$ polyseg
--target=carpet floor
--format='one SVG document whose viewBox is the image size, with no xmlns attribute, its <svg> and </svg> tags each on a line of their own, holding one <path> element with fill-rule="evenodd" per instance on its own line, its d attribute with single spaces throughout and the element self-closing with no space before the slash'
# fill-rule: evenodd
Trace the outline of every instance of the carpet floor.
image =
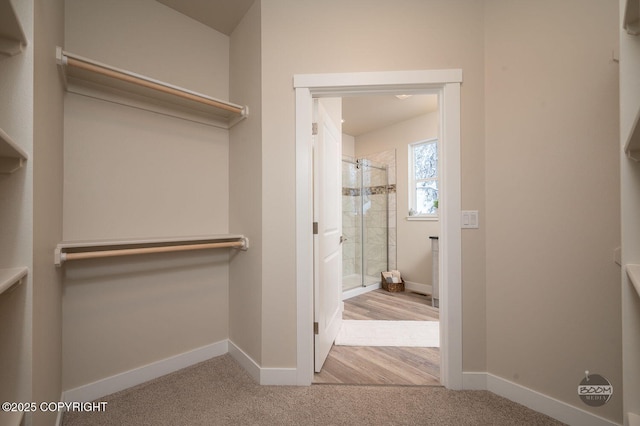
<svg viewBox="0 0 640 426">
<path fill-rule="evenodd" d="M 104 412 L 66 412 L 63 418 L 63 426 L 94 425 L 142 426 L 147 425 L 383 425 L 559 425 L 563 424 L 548 417 L 486 391 L 451 391 L 440 387 L 396 386 L 313 385 L 308 387 L 288 386 L 261 386 L 255 383 L 230 355 L 224 355 L 100 399 L 108 403 Z"/>
</svg>

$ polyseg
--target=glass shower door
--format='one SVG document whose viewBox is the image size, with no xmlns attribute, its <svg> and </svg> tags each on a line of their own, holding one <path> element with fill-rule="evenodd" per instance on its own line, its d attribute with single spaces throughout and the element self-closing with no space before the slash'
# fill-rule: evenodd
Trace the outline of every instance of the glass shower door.
<svg viewBox="0 0 640 426">
<path fill-rule="evenodd" d="M 388 271 L 388 181 L 387 170 L 385 166 L 369 160 L 359 160 L 362 176 L 361 205 L 362 215 L 362 286 L 379 283 L 381 279 L 381 271 Z"/>
<path fill-rule="evenodd" d="M 358 164 L 355 159 L 344 157 L 342 165 L 342 199 L 343 235 L 345 239 L 343 245 L 343 291 L 362 286 L 362 256 L 361 233 L 362 223 L 361 204 L 361 188 L 362 184 L 361 175 Z"/>
<path fill-rule="evenodd" d="M 389 230 L 388 195 L 388 176 L 386 166 L 367 160 L 357 160 L 344 156 L 342 170 L 342 221 L 344 242 L 343 247 L 343 291 L 359 287 L 380 283 L 382 271 L 388 270 L 388 234 Z"/>
</svg>

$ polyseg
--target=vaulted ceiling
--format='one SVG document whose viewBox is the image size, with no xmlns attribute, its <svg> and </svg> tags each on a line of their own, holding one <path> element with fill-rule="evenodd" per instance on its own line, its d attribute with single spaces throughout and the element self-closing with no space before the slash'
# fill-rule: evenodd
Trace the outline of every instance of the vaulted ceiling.
<svg viewBox="0 0 640 426">
<path fill-rule="evenodd" d="M 230 35 L 254 2 L 254 0 L 156 0 L 169 7 L 226 35 Z"/>
<path fill-rule="evenodd" d="M 343 131 L 349 135 L 356 136 L 428 113 L 437 110 L 437 97 L 433 95 L 417 95 L 401 101 L 391 94 L 383 96 L 372 96 L 350 97 L 343 99 Z M 155 0 L 223 34 L 230 35 L 253 4 L 255 0 Z"/>
</svg>

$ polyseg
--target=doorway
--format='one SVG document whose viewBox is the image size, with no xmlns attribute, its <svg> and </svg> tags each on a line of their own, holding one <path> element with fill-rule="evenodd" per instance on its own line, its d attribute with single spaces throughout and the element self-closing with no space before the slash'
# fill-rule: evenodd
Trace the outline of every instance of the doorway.
<svg viewBox="0 0 640 426">
<path fill-rule="evenodd" d="M 463 76 L 460 70 L 438 70 L 434 71 L 410 71 L 367 73 L 294 75 L 294 84 L 296 96 L 296 202 L 297 256 L 296 260 L 297 278 L 297 384 L 310 385 L 313 378 L 313 336 L 310 332 L 313 328 L 313 293 L 314 271 L 312 222 L 313 218 L 313 198 L 312 113 L 312 102 L 314 97 L 339 97 L 356 93 L 412 93 L 437 92 L 440 100 L 441 133 L 440 138 L 443 143 L 442 157 L 443 191 L 440 210 L 442 219 L 440 242 L 441 246 L 439 274 L 439 280 L 442 285 L 441 296 L 441 383 L 449 389 L 462 389 L 462 343 L 460 210 L 460 84 Z"/>
<path fill-rule="evenodd" d="M 341 98 L 339 114 L 342 123 L 336 122 L 342 133 L 342 206 L 343 262 L 342 297 L 344 303 L 342 326 L 321 370 L 314 375 L 314 383 L 422 385 L 439 385 L 439 338 L 425 338 L 436 330 L 439 319 L 438 309 L 433 307 L 433 280 L 431 244 L 428 236 L 440 235 L 437 210 L 432 208 L 433 201 L 438 199 L 437 141 L 439 136 L 438 94 L 407 95 L 390 93 L 371 95 L 354 95 Z M 404 284 L 381 288 L 383 271 L 398 271 Z M 416 142 L 430 140 L 432 150 L 415 152 Z M 431 176 L 436 181 L 416 182 L 412 175 Z M 413 198 L 410 193 L 424 194 L 426 186 L 431 197 Z M 330 101 L 324 97 L 320 102 Z"/>
<path fill-rule="evenodd" d="M 398 270 L 406 282 L 407 290 L 431 295 L 433 279 L 429 237 L 440 235 L 438 213 L 433 201 L 438 199 L 438 152 L 439 124 L 438 93 L 430 93 L 409 95 L 390 93 L 371 95 L 355 95 L 342 97 L 343 174 L 342 179 L 343 233 L 345 238 L 343 253 L 343 300 L 380 287 L 382 271 Z M 431 150 L 421 149 L 426 144 Z"/>
</svg>

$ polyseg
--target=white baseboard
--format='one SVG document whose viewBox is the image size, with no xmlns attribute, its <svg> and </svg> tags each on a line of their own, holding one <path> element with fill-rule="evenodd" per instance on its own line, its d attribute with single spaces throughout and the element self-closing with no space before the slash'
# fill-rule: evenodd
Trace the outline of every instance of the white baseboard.
<svg viewBox="0 0 640 426">
<path fill-rule="evenodd" d="M 72 389 L 64 391 L 62 395 L 62 401 L 67 402 L 77 401 L 82 402 L 92 401 L 113 393 L 123 390 L 190 366 L 217 356 L 223 355 L 228 352 L 228 339 L 208 345 L 124 372 Z"/>
<path fill-rule="evenodd" d="M 463 372 L 463 389 L 476 390 L 487 390 L 498 395 L 556 419 L 570 425 L 591 426 L 614 426 L 618 424 L 611 421 L 536 391 L 488 373 L 480 372 Z"/>
<path fill-rule="evenodd" d="M 260 383 L 260 366 L 247 354 L 241 349 L 229 340 L 228 347 L 228 352 L 243 368 L 257 383 Z"/>
<path fill-rule="evenodd" d="M 297 368 L 261 368 L 261 374 L 260 385 L 274 385 L 278 386 L 297 385 Z"/>
<path fill-rule="evenodd" d="M 409 281 L 405 281 L 405 290 L 413 291 L 417 293 L 424 294 L 432 294 L 432 285 L 413 282 Z"/>
<path fill-rule="evenodd" d="M 261 385 L 297 385 L 297 368 L 262 368 L 247 354 L 243 350 L 238 347 L 231 341 L 229 341 L 229 353 L 248 373 L 255 381 Z"/>
<path fill-rule="evenodd" d="M 64 411 L 62 410 L 58 410 L 56 419 L 55 424 L 55 426 L 62 426 L 62 423 Z M 59 401 L 63 401 L 64 399 L 64 392 L 62 392 Z"/>
</svg>

